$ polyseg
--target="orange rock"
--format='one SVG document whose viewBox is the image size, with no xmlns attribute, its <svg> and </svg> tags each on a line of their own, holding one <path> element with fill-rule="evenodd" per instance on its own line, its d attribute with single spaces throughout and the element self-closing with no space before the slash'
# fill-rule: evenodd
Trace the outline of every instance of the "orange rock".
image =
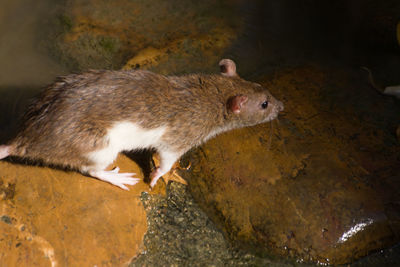
<svg viewBox="0 0 400 267">
<path fill-rule="evenodd" d="M 0 262 L 7 266 L 72 266 L 114 266 L 126 265 L 140 250 L 143 237 L 147 229 L 146 215 L 139 198 L 142 191 L 147 191 L 149 186 L 142 182 L 125 191 L 111 185 L 92 178 L 85 177 L 75 172 L 68 172 L 42 167 L 23 165 L 0 161 L 0 194 L 2 198 L 1 202 L 0 223 Z M 142 177 L 141 171 L 136 164 L 125 156 L 120 155 L 116 163 L 123 171 L 136 172 Z"/>
</svg>

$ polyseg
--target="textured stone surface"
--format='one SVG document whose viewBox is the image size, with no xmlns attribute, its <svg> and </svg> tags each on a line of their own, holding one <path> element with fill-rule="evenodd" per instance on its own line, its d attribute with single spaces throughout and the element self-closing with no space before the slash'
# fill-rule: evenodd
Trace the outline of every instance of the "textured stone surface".
<svg viewBox="0 0 400 267">
<path fill-rule="evenodd" d="M 142 194 L 141 199 L 145 208 L 148 220 L 148 231 L 145 236 L 144 241 L 144 249 L 142 253 L 132 261 L 130 267 L 139 266 L 257 266 L 280 267 L 309 267 L 314 265 L 294 263 L 294 261 L 283 259 L 278 259 L 242 250 L 232 245 L 216 227 L 215 225 L 201 209 L 191 195 L 186 186 L 180 183 L 172 182 L 167 184 L 166 193 L 166 198 L 159 195 Z"/>
<path fill-rule="evenodd" d="M 139 251 L 147 227 L 145 211 L 139 199 L 141 192 L 147 190 L 149 186 L 142 182 L 134 187 L 128 192 L 106 183 L 71 172 L 67 172 L 41 167 L 22 165 L 1 161 L 0 166 L 0 262 L 5 266 L 120 266 L 128 263 Z M 133 171 L 141 174 L 137 166 L 125 156 L 120 156 L 117 162 L 122 171 Z"/>
<path fill-rule="evenodd" d="M 395 131 L 400 111 L 393 98 L 386 98 L 377 94 L 362 81 L 363 76 L 352 70 L 343 71 L 325 70 L 314 67 L 303 67 L 279 72 L 274 77 L 266 78 L 264 83 L 278 99 L 285 99 L 285 114 L 276 122 L 231 132 L 217 137 L 193 152 L 188 158 L 193 162 L 189 185 L 194 196 L 220 225 L 231 239 L 238 240 L 248 245 L 254 245 L 276 254 L 294 256 L 303 260 L 326 263 L 346 263 L 365 255 L 369 252 L 399 242 L 400 213 L 398 189 L 400 182 L 400 150 Z"/>
<path fill-rule="evenodd" d="M 151 68 L 163 73 L 172 73 L 185 70 L 188 61 L 192 61 L 191 71 L 200 69 L 206 66 L 213 66 L 210 61 L 218 62 L 221 55 L 236 37 L 239 30 L 239 21 L 235 19 L 235 3 L 223 3 L 219 1 L 185 1 L 175 0 L 166 2 L 157 0 L 136 1 L 118 0 L 110 2 L 99 0 L 81 1 L 69 0 L 65 2 L 65 6 L 54 19 L 55 27 L 51 30 L 52 34 L 51 46 L 60 61 L 76 70 L 84 70 L 90 68 L 108 68 L 119 69 L 126 64 L 125 68 Z M 156 68 L 160 63 L 164 63 L 161 68 Z"/>
</svg>

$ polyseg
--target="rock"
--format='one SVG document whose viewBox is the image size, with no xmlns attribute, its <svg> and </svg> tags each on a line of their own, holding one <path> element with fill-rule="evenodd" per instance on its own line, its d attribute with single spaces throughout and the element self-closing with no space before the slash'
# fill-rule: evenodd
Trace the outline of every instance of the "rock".
<svg viewBox="0 0 400 267">
<path fill-rule="evenodd" d="M 147 214 L 148 222 L 148 231 L 144 238 L 144 244 L 145 250 L 133 260 L 130 266 L 240 266 L 270 266 L 291 267 L 295 265 L 288 264 L 283 261 L 273 260 L 263 257 L 259 257 L 253 254 L 248 254 L 238 249 L 233 248 L 198 205 L 193 199 L 186 186 L 180 183 L 170 181 L 166 188 L 166 197 L 161 197 L 157 195 L 150 195 L 144 192 L 141 198 Z"/>
<path fill-rule="evenodd" d="M 139 253 L 143 238 L 147 228 L 146 214 L 139 198 L 142 191 L 148 190 L 148 185 L 140 182 L 128 192 L 103 182 L 83 176 L 74 172 L 66 172 L 44 167 L 30 166 L 0 161 L 0 195 L 1 199 L 0 224 L 0 262 L 6 266 L 120 266 L 129 263 L 132 258 Z M 124 156 L 120 156 L 117 161 L 118 166 L 125 171 L 133 171 L 141 175 L 140 170 L 131 160 Z"/>
<path fill-rule="evenodd" d="M 189 181 L 190 190 L 195 198 L 230 239 L 252 248 L 277 255 L 296 257 L 299 261 L 339 264 L 351 262 L 375 250 L 390 246 L 399 241 L 400 221 L 399 190 L 400 186 L 400 149 L 392 129 L 398 122 L 399 107 L 394 105 L 393 100 L 378 95 L 357 79 L 361 74 L 349 69 L 341 71 L 311 67 L 300 67 L 276 73 L 273 79 L 266 77 L 263 83 L 279 99 L 285 100 L 285 111 L 278 121 L 249 128 L 237 130 L 221 135 L 188 154 L 187 159 L 193 164 L 190 172 L 182 173 Z"/>
<path fill-rule="evenodd" d="M 151 68 L 158 72 L 172 72 L 187 69 L 188 58 L 193 58 L 191 70 L 205 66 L 213 66 L 209 60 L 218 61 L 225 49 L 229 47 L 241 29 L 239 20 L 235 19 L 235 3 L 222 4 L 210 0 L 192 3 L 194 1 L 168 1 L 150 0 L 145 2 L 139 1 L 117 0 L 110 2 L 95 0 L 84 2 L 67 0 L 64 8 L 54 19 L 54 26 L 49 43 L 53 45 L 50 48 L 64 64 L 75 70 L 85 70 L 89 68 L 97 68 L 118 69 L 125 65 L 125 68 Z M 163 66 L 159 69 L 155 68 L 162 62 Z"/>
<path fill-rule="evenodd" d="M 237 33 L 230 28 L 216 27 L 210 31 L 207 35 L 199 34 L 194 34 L 172 41 L 165 46 L 159 49 L 148 47 L 140 51 L 126 63 L 123 69 L 133 69 L 138 68 L 145 69 L 149 69 L 158 73 L 164 74 L 188 72 L 205 71 L 207 66 L 210 72 L 214 71 L 216 66 L 227 48 L 228 48 L 236 37 Z M 190 61 L 190 66 L 187 65 Z"/>
</svg>

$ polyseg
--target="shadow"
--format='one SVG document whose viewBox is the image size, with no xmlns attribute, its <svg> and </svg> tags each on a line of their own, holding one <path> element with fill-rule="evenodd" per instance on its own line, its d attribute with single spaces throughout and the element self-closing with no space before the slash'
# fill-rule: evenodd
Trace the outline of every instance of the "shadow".
<svg viewBox="0 0 400 267">
<path fill-rule="evenodd" d="M 147 150 L 136 151 L 124 152 L 124 154 L 137 163 L 142 170 L 143 172 L 144 178 L 144 182 L 146 183 L 150 183 L 150 175 L 152 171 L 155 167 L 155 164 L 152 158 L 152 157 L 155 152 L 154 150 L 149 150 L 145 149 Z"/>
<path fill-rule="evenodd" d="M 11 139 L 15 136 L 22 121 L 22 117 L 27 108 L 34 98 L 34 96 L 42 89 L 37 87 L 0 87 L 0 144 L 5 143 Z"/>
<path fill-rule="evenodd" d="M 313 63 L 324 65 L 331 65 L 366 66 L 371 67 L 375 74 L 379 69 L 384 73 L 383 77 L 389 84 L 398 81 L 398 70 L 400 66 L 399 46 L 396 37 L 396 25 L 400 16 L 400 1 L 388 1 L 384 2 L 355 0 L 349 1 L 340 0 L 329 3 L 314 0 L 297 2 L 288 0 L 278 1 L 269 1 L 258 0 L 254 1 L 238 1 L 237 6 L 240 11 L 239 18 L 244 21 L 244 29 L 242 34 L 226 54 L 232 56 L 239 67 L 242 77 L 250 78 L 270 73 L 277 69 Z"/>
</svg>

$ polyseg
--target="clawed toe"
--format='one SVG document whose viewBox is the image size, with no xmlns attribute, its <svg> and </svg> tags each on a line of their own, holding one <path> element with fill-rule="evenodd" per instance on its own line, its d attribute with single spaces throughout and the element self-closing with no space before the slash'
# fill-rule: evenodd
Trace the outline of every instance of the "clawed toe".
<svg viewBox="0 0 400 267">
<path fill-rule="evenodd" d="M 119 167 L 115 167 L 114 169 L 109 172 L 115 173 L 119 173 L 120 168 Z"/>
<path fill-rule="evenodd" d="M 138 178 L 122 178 L 118 181 L 123 184 L 134 185 L 140 181 L 140 179 Z"/>
<path fill-rule="evenodd" d="M 116 168 L 110 171 L 103 171 L 105 170 L 97 171 L 93 171 L 89 172 L 90 175 L 103 181 L 110 183 L 119 187 L 125 190 L 130 190 L 124 185 L 134 185 L 140 181 L 140 178 L 136 178 L 132 176 L 136 174 L 134 173 L 119 173 L 120 168 L 116 167 Z"/>
</svg>

